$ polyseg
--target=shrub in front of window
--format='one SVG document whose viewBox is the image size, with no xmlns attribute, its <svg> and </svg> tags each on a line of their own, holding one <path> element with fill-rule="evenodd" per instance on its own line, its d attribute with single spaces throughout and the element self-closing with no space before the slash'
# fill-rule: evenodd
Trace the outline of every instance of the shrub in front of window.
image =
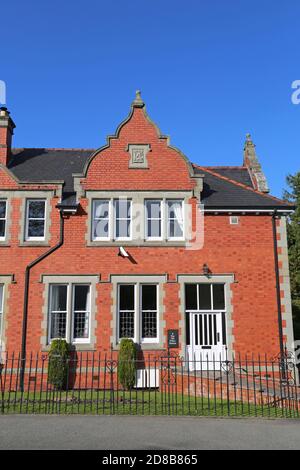
<svg viewBox="0 0 300 470">
<path fill-rule="evenodd" d="M 48 379 L 49 383 L 53 385 L 55 389 L 60 390 L 65 390 L 68 381 L 69 365 L 71 348 L 69 344 L 63 339 L 56 339 L 52 341 L 48 358 L 49 361 L 48 366 Z"/>
<path fill-rule="evenodd" d="M 118 379 L 121 384 L 125 390 L 129 390 L 133 388 L 136 380 L 136 346 L 132 339 L 124 338 L 121 341 L 118 362 Z"/>
</svg>

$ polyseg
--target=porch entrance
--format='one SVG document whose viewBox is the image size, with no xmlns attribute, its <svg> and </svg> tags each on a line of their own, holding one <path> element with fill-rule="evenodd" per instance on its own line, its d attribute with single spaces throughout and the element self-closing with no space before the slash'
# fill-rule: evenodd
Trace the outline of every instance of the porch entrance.
<svg viewBox="0 0 300 470">
<path fill-rule="evenodd" d="M 220 361 L 225 360 L 226 351 L 223 342 L 224 333 L 223 328 L 222 313 L 200 312 L 190 312 L 189 315 L 190 333 L 189 331 L 190 343 L 187 347 L 187 358 L 189 362 L 189 366 L 191 370 L 211 370 L 220 368 Z"/>
<path fill-rule="evenodd" d="M 185 289 L 186 323 L 186 359 L 189 363 L 190 370 L 211 370 L 220 368 L 220 361 L 226 360 L 226 312 L 224 284 L 218 283 L 201 283 L 197 284 L 186 284 Z"/>
</svg>

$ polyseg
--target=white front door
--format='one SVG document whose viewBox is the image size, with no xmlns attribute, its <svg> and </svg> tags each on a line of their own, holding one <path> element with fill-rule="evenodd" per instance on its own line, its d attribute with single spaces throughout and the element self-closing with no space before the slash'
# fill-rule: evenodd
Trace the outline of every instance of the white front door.
<svg viewBox="0 0 300 470">
<path fill-rule="evenodd" d="M 222 319 L 222 312 L 190 312 L 189 324 L 190 330 L 190 345 L 187 346 L 187 358 L 190 370 L 216 370 L 220 369 L 220 361 L 226 360 L 226 353 L 224 341 L 225 333 L 223 330 L 225 322 Z"/>
</svg>

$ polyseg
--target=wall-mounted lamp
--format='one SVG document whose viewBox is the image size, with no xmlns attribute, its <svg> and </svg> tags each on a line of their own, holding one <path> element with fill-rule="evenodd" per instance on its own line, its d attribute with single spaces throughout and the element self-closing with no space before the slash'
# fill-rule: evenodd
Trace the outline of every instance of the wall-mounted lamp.
<svg viewBox="0 0 300 470">
<path fill-rule="evenodd" d="M 204 275 L 208 276 L 212 273 L 207 264 L 205 263 L 204 263 L 202 268 L 203 272 Z"/>
</svg>

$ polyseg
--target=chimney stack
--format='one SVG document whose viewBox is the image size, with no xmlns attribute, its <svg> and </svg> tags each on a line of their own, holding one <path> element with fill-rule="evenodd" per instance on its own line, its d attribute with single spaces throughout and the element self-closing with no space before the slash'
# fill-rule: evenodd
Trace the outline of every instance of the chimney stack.
<svg viewBox="0 0 300 470">
<path fill-rule="evenodd" d="M 1 107 L 0 110 L 0 163 L 7 166 L 11 153 L 11 148 L 13 131 L 16 126 L 10 116 L 10 114 L 6 107 Z"/>
</svg>

